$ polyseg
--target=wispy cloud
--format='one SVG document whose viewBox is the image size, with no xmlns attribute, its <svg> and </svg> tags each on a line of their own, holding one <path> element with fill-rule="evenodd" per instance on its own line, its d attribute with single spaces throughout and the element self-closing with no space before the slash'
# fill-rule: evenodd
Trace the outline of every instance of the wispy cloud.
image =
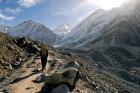
<svg viewBox="0 0 140 93">
<path fill-rule="evenodd" d="M 31 7 L 41 2 L 43 0 L 19 0 L 18 3 L 20 5 L 27 8 Z"/>
<path fill-rule="evenodd" d="M 87 14 L 85 14 L 81 17 L 77 18 L 80 20 L 84 19 L 85 17 L 96 9 L 96 7 L 93 3 L 96 1 L 92 0 L 94 1 L 90 0 L 81 0 L 81 2 L 80 2 L 71 8 L 65 8 L 65 7 L 57 9 L 50 10 L 49 13 L 54 16 L 72 16 L 70 17 L 75 16 L 75 17 L 81 15 L 82 13 L 80 12 L 84 12 Z M 93 5 L 89 7 L 88 8 L 89 5 Z M 53 2 L 55 1 L 53 0 L 52 0 Z M 86 13 L 87 11 L 88 13 Z"/>
<path fill-rule="evenodd" d="M 3 10 L 0 9 L 0 20 L 7 21 L 8 21 L 12 20 L 16 18 L 15 16 L 10 16 L 3 13 Z"/>
<path fill-rule="evenodd" d="M 17 14 L 23 11 L 22 10 L 22 9 L 18 7 L 18 8 L 13 9 L 11 8 L 6 8 L 5 11 L 6 12 L 13 14 Z"/>
<path fill-rule="evenodd" d="M 15 19 L 15 16 L 11 16 L 5 15 L 1 13 L 0 14 L 0 19 L 2 20 L 9 21 Z"/>
<path fill-rule="evenodd" d="M 12 3 L 13 4 L 18 4 L 17 7 L 18 8 L 14 8 L 9 6 L 10 7 L 5 7 L 4 9 L 0 9 L 0 20 L 3 21 L 10 21 L 16 19 L 16 17 L 19 13 L 23 11 L 23 7 L 28 8 L 29 8 L 38 4 L 42 1 L 44 0 L 14 0 L 16 1 L 12 0 L 0 0 L 0 3 L 8 4 Z"/>
</svg>

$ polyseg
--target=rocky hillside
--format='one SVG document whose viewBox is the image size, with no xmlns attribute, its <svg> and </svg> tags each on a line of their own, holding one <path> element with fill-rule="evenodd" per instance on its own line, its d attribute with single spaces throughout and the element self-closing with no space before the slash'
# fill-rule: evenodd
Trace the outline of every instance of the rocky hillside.
<svg viewBox="0 0 140 93">
<path fill-rule="evenodd" d="M 101 65 L 111 72 L 111 73 L 116 75 L 127 81 L 135 84 L 136 85 L 140 85 L 140 73 L 139 69 L 140 65 L 139 61 L 140 43 L 139 44 L 140 38 L 140 26 L 138 25 L 140 21 L 140 19 L 139 21 L 140 16 L 138 12 L 137 14 L 130 17 L 126 16 L 121 17 L 121 16 L 116 17 L 111 23 L 106 26 L 102 32 L 102 36 L 101 36 L 95 40 L 89 43 L 91 46 L 89 49 L 91 51 L 92 49 L 92 53 L 88 55 L 94 60 L 98 62 L 97 63 Z"/>
<path fill-rule="evenodd" d="M 22 61 L 26 60 L 26 55 L 23 49 L 17 46 L 16 44 L 16 40 L 13 39 L 7 35 L 3 33 L 0 33 L 0 75 L 6 74 L 13 69 L 12 65 L 13 67 L 17 61 L 20 62 L 24 62 Z"/>
</svg>

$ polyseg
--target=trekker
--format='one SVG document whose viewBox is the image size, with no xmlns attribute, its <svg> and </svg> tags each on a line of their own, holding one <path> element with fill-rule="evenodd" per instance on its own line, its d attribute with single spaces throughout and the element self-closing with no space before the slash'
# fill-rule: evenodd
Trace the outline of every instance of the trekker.
<svg viewBox="0 0 140 93">
<path fill-rule="evenodd" d="M 46 66 L 48 55 L 48 51 L 46 47 L 42 45 L 40 50 L 41 62 L 42 67 L 41 71 L 45 71 L 44 70 Z"/>
</svg>

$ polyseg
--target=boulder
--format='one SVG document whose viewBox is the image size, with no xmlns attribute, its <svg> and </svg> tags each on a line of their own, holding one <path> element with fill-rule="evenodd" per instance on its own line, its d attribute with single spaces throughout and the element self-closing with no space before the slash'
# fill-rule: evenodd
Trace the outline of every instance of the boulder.
<svg viewBox="0 0 140 93">
<path fill-rule="evenodd" d="M 17 40 L 17 45 L 21 47 L 26 47 L 28 43 L 25 37 L 21 38 Z"/>
<path fill-rule="evenodd" d="M 27 52 L 32 54 L 36 54 L 39 53 L 39 48 L 37 46 L 30 43 L 29 43 L 27 47 L 26 48 Z"/>
<path fill-rule="evenodd" d="M 52 93 L 70 93 L 70 90 L 68 86 L 64 84 L 60 85 L 52 90 Z"/>
<path fill-rule="evenodd" d="M 35 68 L 36 70 L 37 64 L 29 63 L 25 66 L 28 68 Z"/>
<path fill-rule="evenodd" d="M 46 85 L 57 85 L 61 83 L 62 81 L 62 79 L 61 74 L 57 73 L 53 73 L 55 74 L 46 75 L 45 82 Z"/>
<path fill-rule="evenodd" d="M 0 82 L 4 81 L 6 78 L 6 76 L 0 76 Z"/>
<path fill-rule="evenodd" d="M 16 61 L 11 64 L 13 68 L 20 68 L 21 66 L 21 62 L 17 61 Z"/>
<path fill-rule="evenodd" d="M 79 77 L 79 73 L 78 69 L 74 68 L 67 68 L 60 70 L 51 75 L 47 75 L 45 80 L 45 84 L 50 85 L 54 85 L 63 84 L 61 83 L 67 84 L 71 86 L 75 86 L 76 83 Z"/>
<path fill-rule="evenodd" d="M 60 74 L 61 72 L 62 78 L 62 82 L 67 84 L 71 86 L 75 86 L 76 83 L 79 78 L 79 73 L 78 69 L 70 67 L 71 68 L 67 68 L 59 72 Z"/>
<path fill-rule="evenodd" d="M 5 69 L 9 70 L 12 70 L 13 68 L 11 64 L 5 63 L 1 63 L 1 67 L 2 65 Z"/>
<path fill-rule="evenodd" d="M 16 61 L 21 62 L 22 62 L 22 58 L 21 57 L 17 57 L 16 60 Z"/>
<path fill-rule="evenodd" d="M 9 70 L 12 70 L 13 68 L 11 64 L 9 64 Z"/>
<path fill-rule="evenodd" d="M 40 68 L 36 68 L 31 71 L 34 73 L 39 73 L 41 69 Z M 28 68 L 30 68 L 29 66 Z"/>
<path fill-rule="evenodd" d="M 15 47 L 13 46 L 9 46 L 8 49 L 11 50 L 15 50 Z"/>
<path fill-rule="evenodd" d="M 3 89 L 0 93 L 10 93 L 10 91 L 6 89 Z"/>
<path fill-rule="evenodd" d="M 46 75 L 42 74 L 36 78 L 33 82 L 36 83 L 40 83 L 45 82 Z"/>
<path fill-rule="evenodd" d="M 68 62 L 68 63 L 64 65 L 64 68 L 68 68 L 71 67 L 79 69 L 80 66 L 77 61 L 72 61 Z"/>
<path fill-rule="evenodd" d="M 47 74 L 51 74 L 55 73 L 58 69 L 60 65 L 57 60 L 49 60 L 46 65 L 46 72 Z"/>
</svg>

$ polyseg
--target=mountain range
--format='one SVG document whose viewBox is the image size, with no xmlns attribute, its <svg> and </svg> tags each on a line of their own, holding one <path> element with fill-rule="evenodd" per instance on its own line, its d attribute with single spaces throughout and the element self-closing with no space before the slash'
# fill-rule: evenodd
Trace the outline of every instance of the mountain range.
<svg viewBox="0 0 140 93">
<path fill-rule="evenodd" d="M 134 0 L 132 1 L 127 2 L 120 7 L 112 9 L 108 11 L 100 10 L 98 10 L 89 16 L 89 17 L 84 20 L 77 26 L 73 29 L 67 38 L 63 39 L 63 44 L 62 42 L 61 46 L 69 48 L 82 49 L 89 49 L 89 45 L 93 44 L 97 39 L 103 37 L 104 35 L 102 34 L 106 34 L 107 35 L 110 31 L 110 33 L 113 32 L 109 30 L 115 30 L 116 28 L 115 34 L 117 31 L 117 29 L 122 30 L 124 29 L 119 29 L 116 25 L 124 21 L 128 23 L 128 21 L 134 20 L 132 21 L 138 22 L 139 20 L 139 7 L 140 1 L 138 0 Z M 125 25 L 125 24 L 126 23 L 122 24 Z M 139 25 L 137 24 L 136 24 L 137 26 Z M 107 30 L 109 31 L 106 31 Z"/>
<path fill-rule="evenodd" d="M 49 28 L 42 24 L 31 20 L 25 21 L 13 27 L 1 25 L 0 28 L 0 32 L 8 33 L 10 35 L 16 37 L 24 37 L 38 41 L 45 43 L 47 43 L 50 45 L 59 47 L 64 48 L 66 48 L 78 50 L 89 51 L 92 53 L 96 51 L 104 52 L 108 50 L 112 47 L 117 47 L 125 48 L 125 50 L 132 48 L 136 47 L 140 47 L 140 42 L 139 44 L 140 38 L 140 31 L 139 33 L 140 27 L 140 11 L 140 1 L 138 0 L 132 0 L 134 1 L 129 1 L 125 3 L 119 7 L 111 9 L 112 10 L 107 11 L 100 9 L 96 11 L 90 15 L 79 24 L 75 27 L 73 29 L 71 28 L 66 24 L 62 24 L 57 27 L 53 30 L 50 30 Z"/>
<path fill-rule="evenodd" d="M 116 28 L 118 24 L 122 23 L 123 25 L 127 24 L 127 26 L 130 25 L 132 26 L 132 21 L 134 26 L 135 24 L 133 23 L 139 23 L 139 3 L 140 1 L 138 0 L 134 0 L 125 3 L 121 6 L 116 8 L 110 9 L 112 10 L 107 11 L 100 9 L 96 11 L 90 15 L 88 17 L 75 27 L 73 29 L 71 28 L 66 24 L 62 24 L 57 27 L 53 30 L 51 30 L 43 24 L 35 22 L 31 20 L 25 21 L 22 23 L 12 27 L 1 25 L 0 27 L 0 31 L 6 33 L 10 34 L 11 36 L 20 37 L 26 37 L 31 39 L 49 43 L 51 45 L 58 45 L 61 47 L 77 49 L 86 49 L 86 50 L 90 48 L 89 45 L 95 45 L 93 46 L 97 45 L 97 39 L 99 42 L 99 39 L 103 38 L 113 32 L 117 34 L 118 33 L 120 32 L 114 30 L 123 30 L 126 28 Z M 118 37 L 116 36 L 112 36 L 114 37 L 108 36 L 113 39 L 111 43 L 112 45 L 113 40 Z M 131 24 L 128 22 L 132 20 Z M 138 24 L 135 25 L 139 26 Z"/>
<path fill-rule="evenodd" d="M 35 22 L 31 20 L 27 20 L 29 21 L 24 21 L 24 22 L 12 27 L 7 28 L 7 26 L 1 26 L 0 31 L 1 33 L 2 31 L 5 32 L 11 36 L 13 36 L 19 38 L 26 37 L 26 38 L 42 42 L 43 43 L 48 43 L 49 45 L 53 45 L 55 42 L 56 38 L 56 34 L 52 33 L 54 32 L 42 24 L 40 23 Z"/>
</svg>

